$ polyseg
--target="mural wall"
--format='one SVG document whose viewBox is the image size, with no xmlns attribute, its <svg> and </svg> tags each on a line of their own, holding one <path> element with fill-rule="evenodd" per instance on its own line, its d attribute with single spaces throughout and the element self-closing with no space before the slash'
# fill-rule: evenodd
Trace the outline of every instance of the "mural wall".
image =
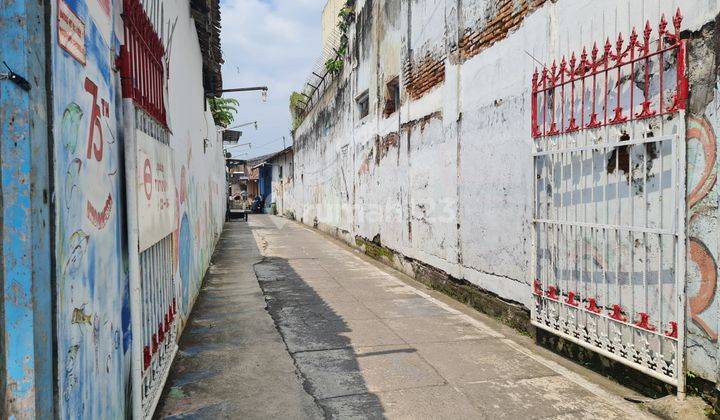
<svg viewBox="0 0 720 420">
<path fill-rule="evenodd" d="M 687 150 L 687 254 L 688 355 L 691 368 L 703 377 L 717 380 L 718 370 L 718 301 L 717 297 L 718 259 L 720 232 L 718 202 L 720 196 L 717 185 L 718 163 L 717 159 L 718 151 L 717 133 L 720 128 L 720 98 L 716 87 L 715 96 L 702 114 L 692 114 L 688 117 L 686 138 Z"/>
<path fill-rule="evenodd" d="M 129 290 L 124 205 L 123 135 L 120 78 L 115 62 L 122 36 L 120 17 L 121 2 L 116 0 L 59 0 L 53 3 L 52 58 L 54 105 L 54 137 L 57 273 L 57 331 L 58 413 L 61 418 L 122 418 L 129 414 L 131 345 Z M 168 89 L 168 110 L 177 180 L 176 189 L 179 216 L 176 222 L 175 280 L 182 296 L 183 314 L 188 315 L 208 264 L 224 218 L 223 194 L 225 182 L 220 142 L 210 113 L 206 111 L 202 85 L 202 60 L 194 25 L 186 2 L 170 1 L 165 3 L 166 47 L 169 70 Z M 183 54 L 172 54 L 173 38 L 175 45 L 183 45 Z"/>
<path fill-rule="evenodd" d="M 96 0 L 60 0 L 53 7 L 57 29 L 53 31 L 53 62 L 55 175 L 57 288 L 57 342 L 59 397 L 57 411 L 62 418 L 116 418 L 124 416 L 128 381 L 131 332 L 130 322 L 128 277 L 124 230 L 121 126 L 119 76 L 113 69 L 114 59 L 112 51 L 116 51 L 119 42 L 115 27 L 116 14 L 112 12 L 110 3 Z"/>
<path fill-rule="evenodd" d="M 174 155 L 178 218 L 175 233 L 175 256 L 176 290 L 180 290 L 179 302 L 183 318 L 187 318 L 200 286 L 222 227 L 225 214 L 225 165 L 220 134 L 215 126 L 209 109 L 206 105 L 202 82 L 202 69 L 201 54 L 196 31 L 186 0 L 169 0 L 165 3 L 165 22 L 167 30 L 166 49 L 166 59 L 169 70 L 167 105 L 169 124 L 172 133 L 170 142 Z"/>
</svg>

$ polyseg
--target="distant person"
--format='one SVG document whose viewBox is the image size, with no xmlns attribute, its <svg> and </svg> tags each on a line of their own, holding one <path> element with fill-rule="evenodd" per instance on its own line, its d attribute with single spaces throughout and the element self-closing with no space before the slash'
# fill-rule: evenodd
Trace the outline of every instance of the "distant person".
<svg viewBox="0 0 720 420">
<path fill-rule="evenodd" d="M 251 209 L 253 213 L 258 213 L 261 211 L 262 207 L 262 201 L 263 201 L 260 195 L 257 195 L 253 201 Z"/>
</svg>

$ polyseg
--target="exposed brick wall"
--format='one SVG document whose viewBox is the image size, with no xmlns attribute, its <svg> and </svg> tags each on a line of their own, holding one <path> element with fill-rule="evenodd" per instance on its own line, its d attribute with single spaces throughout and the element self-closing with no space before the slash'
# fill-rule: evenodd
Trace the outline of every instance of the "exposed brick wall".
<svg viewBox="0 0 720 420">
<path fill-rule="evenodd" d="M 411 99 L 417 99 L 421 97 L 432 88 L 444 82 L 445 78 L 445 57 L 435 58 L 428 54 L 416 64 L 412 63 L 406 66 L 404 81 L 406 90 Z"/>
<path fill-rule="evenodd" d="M 398 148 L 400 143 L 400 137 L 398 132 L 392 132 L 381 139 L 378 135 L 376 142 L 378 143 L 376 145 L 377 151 L 375 159 L 377 165 L 388 154 L 390 150 L 394 148 Z"/>
<path fill-rule="evenodd" d="M 483 24 L 481 28 L 466 31 L 459 43 L 459 48 L 453 48 L 453 52 L 460 51 L 460 60 L 464 61 L 478 54 L 498 41 L 504 39 L 511 31 L 519 26 L 527 15 L 544 4 L 548 0 L 497 0 L 494 16 L 490 17 L 487 22 Z M 406 62 L 404 68 L 404 83 L 410 99 L 418 99 L 434 87 L 445 82 L 445 57 L 438 57 L 428 54 L 417 62 Z"/>
<path fill-rule="evenodd" d="M 482 28 L 466 32 L 460 41 L 460 59 L 463 61 L 476 55 L 496 42 L 503 39 L 514 29 L 519 26 L 526 16 L 537 8 L 543 5 L 548 0 L 499 0 L 496 14 L 487 21 Z"/>
</svg>

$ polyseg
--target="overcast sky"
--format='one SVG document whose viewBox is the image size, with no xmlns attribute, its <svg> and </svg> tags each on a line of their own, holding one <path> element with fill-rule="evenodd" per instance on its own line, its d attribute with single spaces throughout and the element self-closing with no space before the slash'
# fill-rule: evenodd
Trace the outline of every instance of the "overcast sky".
<svg viewBox="0 0 720 420">
<path fill-rule="evenodd" d="M 234 97 L 240 101 L 239 112 L 233 125 L 258 120 L 258 130 L 244 126 L 241 143 L 252 141 L 252 147 L 237 147 L 229 150 L 238 158 L 250 158 L 282 149 L 283 141 L 278 138 L 286 136 L 286 145 L 291 145 L 289 107 L 289 95 L 294 90 L 300 90 L 321 50 L 321 12 L 326 0 L 221 0 L 222 24 L 222 47 L 225 63 L 223 67 L 223 84 L 225 89 L 242 87 L 267 85 L 269 89 L 268 100 L 263 104 L 260 92 L 228 93 L 225 97 Z"/>
</svg>

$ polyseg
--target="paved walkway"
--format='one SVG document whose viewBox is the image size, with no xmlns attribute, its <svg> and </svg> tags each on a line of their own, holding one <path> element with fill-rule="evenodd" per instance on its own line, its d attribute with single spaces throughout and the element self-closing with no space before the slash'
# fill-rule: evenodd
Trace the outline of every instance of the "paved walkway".
<svg viewBox="0 0 720 420">
<path fill-rule="evenodd" d="M 632 393 L 533 345 L 531 340 L 360 256 L 340 244 L 294 222 L 272 216 L 251 216 L 250 222 L 228 222 L 210 270 L 181 341 L 180 350 L 157 412 L 158 416 L 208 418 L 578 418 L 588 416 L 603 418 L 641 418 L 648 415 L 621 397 Z"/>
</svg>

